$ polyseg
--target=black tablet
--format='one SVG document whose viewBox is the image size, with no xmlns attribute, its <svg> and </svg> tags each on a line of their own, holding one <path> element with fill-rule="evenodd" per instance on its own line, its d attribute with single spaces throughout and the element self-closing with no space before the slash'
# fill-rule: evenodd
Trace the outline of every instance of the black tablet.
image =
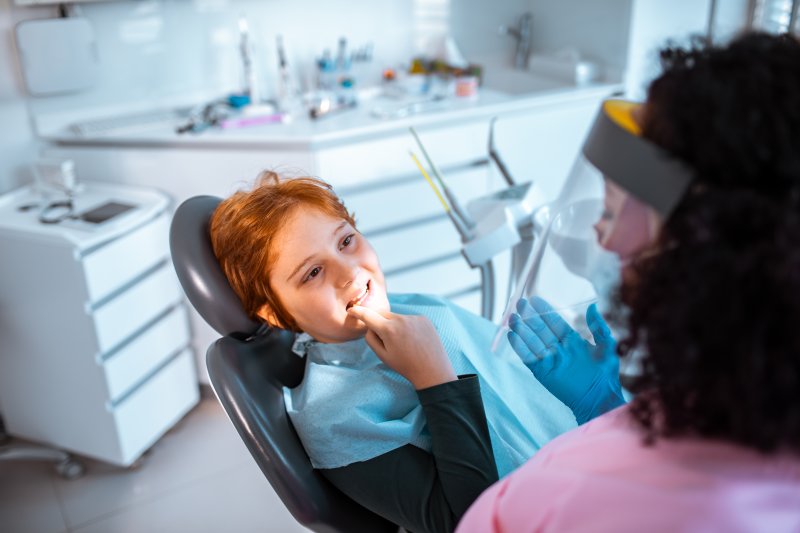
<svg viewBox="0 0 800 533">
<path fill-rule="evenodd" d="M 78 217 L 79 219 L 87 222 L 97 224 L 105 222 L 136 207 L 134 205 L 111 201 L 100 205 L 92 209 L 82 213 Z"/>
</svg>

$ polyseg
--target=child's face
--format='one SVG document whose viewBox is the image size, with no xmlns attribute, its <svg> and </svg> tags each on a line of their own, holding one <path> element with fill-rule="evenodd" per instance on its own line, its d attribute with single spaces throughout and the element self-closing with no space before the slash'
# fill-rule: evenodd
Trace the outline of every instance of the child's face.
<svg viewBox="0 0 800 533">
<path fill-rule="evenodd" d="M 315 209 L 297 209 L 286 224 L 276 236 L 274 243 L 276 260 L 270 275 L 270 284 L 286 310 L 295 320 L 299 328 L 321 342 L 342 342 L 363 336 L 367 330 L 365 324 L 347 314 L 347 309 L 354 303 L 380 311 L 390 311 L 384 279 L 376 253 L 366 239 L 344 220 L 331 217 Z M 269 319 L 269 310 L 263 310 L 262 318 Z"/>
</svg>

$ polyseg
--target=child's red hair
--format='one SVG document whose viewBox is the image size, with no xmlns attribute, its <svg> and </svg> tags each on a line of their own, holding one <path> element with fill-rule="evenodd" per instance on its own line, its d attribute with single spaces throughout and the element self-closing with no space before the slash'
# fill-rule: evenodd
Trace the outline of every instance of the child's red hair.
<svg viewBox="0 0 800 533">
<path fill-rule="evenodd" d="M 276 325 L 282 328 L 297 331 L 296 323 L 271 289 L 269 281 L 271 268 L 274 263 L 273 239 L 296 209 L 316 209 L 329 216 L 345 220 L 355 227 L 355 220 L 327 183 L 314 177 L 282 178 L 273 171 L 264 171 L 257 178 L 255 187 L 250 191 L 239 191 L 221 202 L 212 215 L 209 229 L 213 250 L 231 286 L 241 301 L 246 312 L 251 318 L 259 319 L 258 312 L 266 304 L 275 316 Z"/>
</svg>

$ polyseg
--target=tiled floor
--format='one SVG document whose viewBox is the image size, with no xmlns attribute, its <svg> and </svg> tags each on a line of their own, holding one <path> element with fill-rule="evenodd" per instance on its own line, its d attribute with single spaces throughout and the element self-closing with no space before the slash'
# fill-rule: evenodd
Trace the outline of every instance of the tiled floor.
<svg viewBox="0 0 800 533">
<path fill-rule="evenodd" d="M 82 478 L 70 482 L 56 475 L 53 464 L 43 461 L 22 461 L 0 462 L 0 531 L 12 533 L 85 533 L 228 532 L 308 532 L 292 518 L 258 468 L 214 398 L 204 400 L 150 450 L 136 468 L 124 469 L 93 461 L 85 461 L 88 470 Z"/>
</svg>

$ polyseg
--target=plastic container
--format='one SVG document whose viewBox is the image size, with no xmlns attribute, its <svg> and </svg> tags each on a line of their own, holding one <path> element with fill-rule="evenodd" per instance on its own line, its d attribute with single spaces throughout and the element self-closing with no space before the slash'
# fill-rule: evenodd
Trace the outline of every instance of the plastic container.
<svg viewBox="0 0 800 533">
<path fill-rule="evenodd" d="M 455 96 L 459 98 L 470 99 L 476 99 L 478 96 L 479 81 L 477 77 L 472 75 L 463 75 L 455 78 Z"/>
</svg>

